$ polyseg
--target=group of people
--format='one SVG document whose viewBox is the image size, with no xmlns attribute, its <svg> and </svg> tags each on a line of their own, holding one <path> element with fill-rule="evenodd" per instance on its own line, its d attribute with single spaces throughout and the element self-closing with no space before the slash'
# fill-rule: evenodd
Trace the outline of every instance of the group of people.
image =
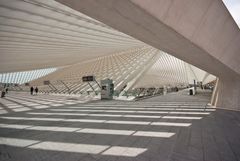
<svg viewBox="0 0 240 161">
<path fill-rule="evenodd" d="M 35 90 L 36 96 L 38 94 L 38 90 L 37 86 L 34 90 L 34 86 L 33 88 L 31 85 L 30 92 L 32 96 L 34 93 Z"/>
</svg>

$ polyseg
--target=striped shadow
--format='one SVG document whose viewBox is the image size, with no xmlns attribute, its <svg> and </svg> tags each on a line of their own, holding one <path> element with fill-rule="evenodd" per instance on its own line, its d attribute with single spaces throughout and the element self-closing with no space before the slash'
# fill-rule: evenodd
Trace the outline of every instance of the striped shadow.
<svg viewBox="0 0 240 161">
<path fill-rule="evenodd" d="M 78 128 L 68 127 L 50 126 L 36 126 L 32 125 L 6 124 L 0 124 L 0 128 L 20 129 L 29 130 L 47 131 L 64 132 L 73 132 L 82 133 L 97 134 L 116 135 L 126 135 L 130 136 L 131 135 L 136 136 L 151 137 L 155 137 L 168 138 L 176 134 L 174 133 L 168 132 L 164 132 L 146 131 L 142 131 L 124 130 L 106 129 L 87 128 Z"/>
<path fill-rule="evenodd" d="M 97 123 L 114 124 L 120 124 L 137 125 L 150 125 L 167 126 L 173 126 L 186 127 L 191 125 L 191 123 L 187 123 L 163 122 L 156 122 L 138 121 L 128 121 L 110 120 L 106 120 L 82 119 L 70 119 L 52 118 L 37 118 L 19 117 L 0 117 L 1 119 L 18 120 L 27 120 L 44 121 L 54 121 L 71 122 L 78 122 Z"/>
<path fill-rule="evenodd" d="M 190 108 L 174 107 L 168 107 L 170 108 L 162 107 L 152 107 L 140 106 L 140 107 L 138 106 L 134 107 L 136 106 L 131 107 L 133 106 L 123 106 L 117 107 L 120 105 L 114 106 L 88 106 L 84 105 L 82 106 L 77 106 L 69 107 L 67 108 L 74 109 L 119 109 L 123 110 L 121 109 L 138 110 L 151 110 L 168 111 L 216 111 L 216 109 L 201 107 L 203 108 Z"/>
<path fill-rule="evenodd" d="M 161 116 L 157 115 L 159 116 L 153 115 L 123 115 L 107 114 L 90 114 L 74 113 L 50 113 L 34 112 L 29 112 L 26 114 L 35 115 L 49 115 L 49 116 L 53 115 L 58 116 L 58 115 L 63 116 L 91 116 L 96 117 L 94 116 L 99 117 L 118 117 L 135 118 L 144 118 L 161 119 L 159 118 L 168 119 L 183 119 L 192 120 L 190 119 L 197 120 L 202 119 L 202 117 L 192 117 L 188 116 L 184 117 L 178 116 Z"/>
<path fill-rule="evenodd" d="M 132 111 L 134 110 L 100 110 L 92 109 L 94 110 L 89 109 L 91 110 L 79 109 L 46 109 L 50 111 L 71 112 L 97 112 L 114 113 L 153 113 L 168 114 L 168 113 L 171 114 L 180 114 L 189 115 L 187 114 L 192 115 L 208 115 L 211 113 L 207 112 L 196 112 L 180 111 L 153 111 L 145 110 L 147 111 L 141 110 L 143 111 L 136 110 Z"/>
<path fill-rule="evenodd" d="M 161 116 L 144 115 L 122 115 L 106 114 L 90 114 L 74 113 L 50 113 L 34 112 L 29 112 L 26 114 L 35 115 L 53 115 L 68 116 L 86 116 L 101 117 L 120 117 L 135 118 L 161 118 Z"/>
<path fill-rule="evenodd" d="M 0 137 L 0 145 L 5 145 L 19 147 L 24 147 L 30 149 L 37 149 L 53 151 L 69 152 L 76 153 L 98 154 L 102 155 L 117 156 L 135 157 L 144 152 L 148 150 L 145 148 L 128 147 L 118 146 L 102 145 L 82 144 L 68 143 L 60 142 L 44 141 L 36 140 L 22 139 L 14 138 Z"/>
<path fill-rule="evenodd" d="M 122 109 L 133 110 L 149 110 L 166 111 L 200 111 L 198 112 L 204 111 L 202 112 L 207 111 L 216 111 L 216 109 L 197 108 L 177 108 L 179 107 L 174 108 L 170 108 L 154 107 L 144 107 L 146 106 L 140 107 L 127 107 L 129 106 L 123 107 L 117 107 L 111 106 L 107 107 L 101 106 L 82 106 L 76 107 L 78 106 L 74 106 L 72 107 L 68 107 L 68 109 L 98 109 L 102 110 L 106 109 L 104 110 L 113 109 L 117 109 L 124 110 Z"/>
</svg>

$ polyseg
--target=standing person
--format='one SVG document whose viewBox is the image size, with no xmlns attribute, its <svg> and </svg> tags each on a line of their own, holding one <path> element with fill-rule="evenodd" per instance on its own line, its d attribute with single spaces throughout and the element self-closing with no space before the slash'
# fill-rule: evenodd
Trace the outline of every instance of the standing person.
<svg viewBox="0 0 240 161">
<path fill-rule="evenodd" d="M 8 86 L 6 89 L 6 94 L 8 94 Z"/>
<path fill-rule="evenodd" d="M 4 87 L 1 93 L 1 98 L 5 97 L 6 91 L 6 89 Z"/>
<path fill-rule="evenodd" d="M 31 95 L 33 95 L 34 88 L 32 87 L 31 86 L 30 91 Z"/>
<path fill-rule="evenodd" d="M 37 86 L 35 89 L 35 90 L 37 96 L 38 90 Z"/>
</svg>

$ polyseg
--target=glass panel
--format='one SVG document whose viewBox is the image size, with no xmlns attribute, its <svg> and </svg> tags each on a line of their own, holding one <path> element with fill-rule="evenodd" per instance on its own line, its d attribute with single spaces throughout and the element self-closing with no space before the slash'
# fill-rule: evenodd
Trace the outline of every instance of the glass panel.
<svg viewBox="0 0 240 161">
<path fill-rule="evenodd" d="M 9 73 L 4 73 L 0 74 L 0 83 L 15 83 L 22 84 L 33 80 L 41 77 L 56 71 L 58 69 L 56 68 L 46 68 L 48 69 L 43 69 L 28 71 L 17 72 Z"/>
</svg>

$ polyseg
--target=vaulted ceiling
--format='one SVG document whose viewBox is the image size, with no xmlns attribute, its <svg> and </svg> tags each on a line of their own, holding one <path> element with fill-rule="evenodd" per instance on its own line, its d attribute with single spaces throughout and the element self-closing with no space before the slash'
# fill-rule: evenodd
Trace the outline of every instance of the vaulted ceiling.
<svg viewBox="0 0 240 161">
<path fill-rule="evenodd" d="M 209 75 L 205 72 L 146 44 L 85 15 L 53 0 L 0 0 L 0 74 L 0 81 L 3 83 L 23 83 L 27 79 L 22 80 L 24 74 L 18 73 L 11 73 L 9 72 L 29 71 L 34 70 L 29 74 L 25 74 L 29 81 L 43 75 L 39 74 L 36 69 L 44 69 L 49 68 L 60 69 L 45 77 L 41 78 L 31 82 L 36 85 L 42 85 L 44 80 L 49 80 L 63 86 L 60 80 L 66 83 L 75 84 L 80 87 L 79 81 L 84 74 L 93 74 L 97 76 L 97 79 L 112 78 L 116 83 L 116 87 L 120 89 L 131 81 L 129 88 L 160 86 L 165 85 L 172 85 L 187 84 L 194 79 L 200 81 L 207 80 Z M 211 80 L 216 78 L 211 76 Z M 31 73 L 35 73 L 34 77 Z"/>
<path fill-rule="evenodd" d="M 76 11 L 53 0 L 44 1 L 40 0 L 0 0 L 0 7 L 0 72 L 11 72 L 55 67 L 69 65 L 112 53 L 123 50 L 133 48 L 144 45 L 145 44 L 111 28 L 91 18 Z"/>
</svg>

